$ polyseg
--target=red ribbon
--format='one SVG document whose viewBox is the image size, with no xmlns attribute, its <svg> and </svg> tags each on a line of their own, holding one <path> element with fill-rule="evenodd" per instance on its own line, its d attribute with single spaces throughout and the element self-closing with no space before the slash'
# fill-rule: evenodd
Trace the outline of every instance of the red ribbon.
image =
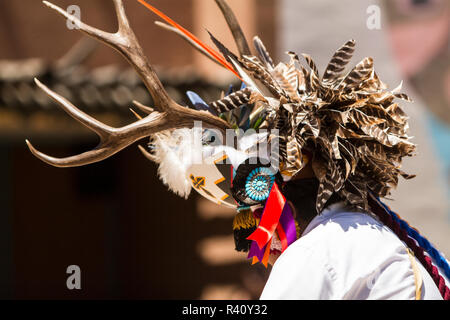
<svg viewBox="0 0 450 320">
<path fill-rule="evenodd" d="M 260 249 L 261 249 L 269 242 L 272 237 L 275 230 L 281 229 L 281 226 L 279 226 L 279 220 L 284 207 L 286 203 L 286 199 L 285 198 L 280 191 L 277 184 L 274 183 L 268 198 L 258 227 L 247 239 L 255 241 Z M 286 237 L 283 229 L 278 234 L 282 243 L 283 249 L 287 246 Z"/>
</svg>

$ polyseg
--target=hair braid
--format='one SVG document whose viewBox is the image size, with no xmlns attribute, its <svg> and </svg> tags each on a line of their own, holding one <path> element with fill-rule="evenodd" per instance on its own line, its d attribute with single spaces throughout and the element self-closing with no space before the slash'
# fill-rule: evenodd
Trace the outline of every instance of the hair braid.
<svg viewBox="0 0 450 320">
<path fill-rule="evenodd" d="M 405 229 L 403 229 L 401 225 L 389 212 L 373 195 L 369 195 L 369 203 L 373 213 L 377 215 L 383 223 L 387 226 L 411 249 L 430 275 L 437 286 L 444 300 L 450 300 L 450 289 L 446 286 L 444 278 L 440 274 L 436 266 L 434 266 L 430 257 L 426 256 L 422 247 L 418 246 L 414 239 L 408 235 Z"/>
<path fill-rule="evenodd" d="M 425 250 L 432 258 L 440 268 L 442 268 L 447 278 L 450 278 L 450 267 L 448 262 L 442 254 L 424 237 L 414 228 L 409 225 L 406 221 L 401 219 L 395 212 L 391 211 L 389 207 L 385 204 L 380 201 L 378 202 L 385 208 L 397 223 L 399 223 L 402 228 L 405 229 L 409 236 L 416 240 L 421 247 L 425 249 Z"/>
</svg>

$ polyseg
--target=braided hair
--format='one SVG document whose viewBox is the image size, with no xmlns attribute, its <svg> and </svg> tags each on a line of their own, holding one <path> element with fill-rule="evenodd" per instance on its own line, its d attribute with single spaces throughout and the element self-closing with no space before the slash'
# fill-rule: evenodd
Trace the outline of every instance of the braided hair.
<svg viewBox="0 0 450 320">
<path fill-rule="evenodd" d="M 425 251 L 436 261 L 438 266 L 442 268 L 448 277 L 449 271 L 449 265 L 445 258 L 440 254 L 438 250 L 433 247 L 430 242 L 418 233 L 418 231 L 409 226 L 407 222 L 399 218 L 397 214 L 393 212 L 383 203 L 372 195 L 371 194 L 368 200 L 373 213 L 387 226 L 411 249 L 430 275 L 438 288 L 444 300 L 450 300 L 450 289 L 447 287 L 444 279 L 439 272 L 438 268 L 434 265 L 432 260 L 429 256 L 425 254 Z"/>
</svg>

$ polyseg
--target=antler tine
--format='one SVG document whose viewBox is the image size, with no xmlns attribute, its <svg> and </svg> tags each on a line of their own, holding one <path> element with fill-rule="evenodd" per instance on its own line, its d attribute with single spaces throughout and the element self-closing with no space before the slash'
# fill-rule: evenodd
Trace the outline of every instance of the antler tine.
<svg viewBox="0 0 450 320">
<path fill-rule="evenodd" d="M 122 0 L 113 0 L 118 18 L 119 30 L 115 33 L 108 33 L 85 24 L 78 19 L 71 16 L 64 10 L 48 2 L 44 1 L 47 6 L 55 10 L 65 17 L 77 23 L 82 32 L 109 45 L 120 52 L 135 69 L 141 77 L 151 94 L 155 103 L 158 107 L 157 112 L 136 102 L 134 104 L 149 115 L 129 125 L 119 128 L 111 127 L 93 118 L 77 108 L 65 98 L 51 90 L 36 79 L 36 84 L 48 95 L 52 98 L 70 115 L 82 124 L 96 133 L 100 138 L 100 144 L 94 149 L 75 156 L 63 158 L 57 158 L 46 155 L 35 149 L 28 140 L 26 142 L 31 152 L 39 159 L 51 165 L 58 167 L 69 167 L 80 166 L 100 161 L 111 156 L 140 139 L 162 131 L 180 128 L 192 128 L 195 120 L 202 122 L 202 126 L 216 128 L 223 131 L 230 126 L 225 121 L 207 112 L 194 110 L 179 105 L 171 99 L 163 87 L 156 74 L 145 57 L 142 49 L 129 25 L 124 9 Z"/>
<path fill-rule="evenodd" d="M 54 166 L 59 167 L 69 167 L 82 166 L 82 165 L 95 162 L 94 159 L 97 158 L 97 155 L 102 153 L 101 149 L 94 150 L 97 152 L 90 151 L 88 155 L 81 154 L 76 156 L 69 157 L 62 159 L 52 157 L 45 154 L 35 149 L 28 139 L 26 142 L 32 154 L 42 161 Z M 83 155 L 83 162 L 77 160 Z"/>
<path fill-rule="evenodd" d="M 154 156 L 143 147 L 140 144 L 138 147 L 142 154 L 149 160 L 153 162 L 158 162 L 156 157 Z"/>
<path fill-rule="evenodd" d="M 36 77 L 34 80 L 37 86 L 42 90 L 54 100 L 62 107 L 64 111 L 70 115 L 76 120 L 85 126 L 97 133 L 101 140 L 105 139 L 109 133 L 110 133 L 115 129 L 99 121 L 78 109 L 69 101 L 63 97 L 59 95 L 40 82 Z"/>
<path fill-rule="evenodd" d="M 146 58 L 140 45 L 136 37 L 129 24 L 124 8 L 123 0 L 113 0 L 119 25 L 117 33 L 109 33 L 90 26 L 78 19 L 59 7 L 45 0 L 43 3 L 63 16 L 77 24 L 80 31 L 110 46 L 122 54 L 125 58 L 135 69 L 142 79 L 147 88 L 151 94 L 157 109 L 161 111 L 170 111 L 171 107 L 176 104 L 170 97 L 165 90 L 156 74 Z"/>
<path fill-rule="evenodd" d="M 39 159 L 51 165 L 58 167 L 72 167 L 85 165 L 103 160 L 111 156 L 140 139 L 161 131 L 172 129 L 193 127 L 193 120 L 197 120 L 208 127 L 214 127 L 222 130 L 229 127 L 225 121 L 206 112 L 193 110 L 188 108 L 180 107 L 180 110 L 171 113 L 155 111 L 143 118 L 129 125 L 119 128 L 111 127 L 93 118 L 80 110 L 63 97 L 53 91 L 35 79 L 37 85 L 58 103 L 65 111 L 82 124 L 96 133 L 100 138 L 100 144 L 94 149 L 74 156 L 63 158 L 55 158 L 42 153 L 35 149 L 27 139 L 26 142 L 31 152 Z"/>
<path fill-rule="evenodd" d="M 139 102 L 134 100 L 133 103 L 134 105 L 142 111 L 146 113 L 146 114 L 150 114 L 155 111 L 154 110 L 154 109 L 150 107 L 144 105 Z"/>
<path fill-rule="evenodd" d="M 170 128 L 172 126 L 166 121 L 158 121 L 164 113 L 155 112 L 143 119 L 124 127 L 118 129 L 109 126 L 95 119 L 77 108 L 66 99 L 42 84 L 39 80 L 35 79 L 36 84 L 47 94 L 52 98 L 70 115 L 82 124 L 96 133 L 100 138 L 100 144 L 94 149 L 75 156 L 63 158 L 55 158 L 42 153 L 34 148 L 28 140 L 25 140 L 31 152 L 39 159 L 47 163 L 57 167 L 69 167 L 80 166 L 91 163 L 100 161 L 114 154 L 143 137 L 155 132 Z"/>
<path fill-rule="evenodd" d="M 112 46 L 117 50 L 117 41 L 114 37 L 114 34 L 103 31 L 92 27 L 84 23 L 76 17 L 71 15 L 67 12 L 61 8 L 54 4 L 47 1 L 42 1 L 46 6 L 58 12 L 58 13 L 74 23 L 79 27 L 79 30 L 92 37 L 100 41 Z"/>
<path fill-rule="evenodd" d="M 118 26 L 119 30 L 118 33 L 127 32 L 131 31 L 131 27 L 130 27 L 128 19 L 126 15 L 123 3 L 123 0 L 113 0 L 118 21 Z"/>
<path fill-rule="evenodd" d="M 149 160 L 153 162 L 157 162 L 157 158 L 154 156 L 143 147 L 140 145 L 138 145 L 138 147 L 142 154 Z M 142 119 L 142 117 L 136 112 L 131 108 L 130 107 L 130 111 L 135 115 L 138 120 Z M 149 108 L 142 105 L 140 105 L 146 108 Z"/>
<path fill-rule="evenodd" d="M 215 0 L 218 6 L 222 12 L 231 31 L 238 49 L 241 56 L 246 55 L 252 55 L 247 41 L 243 32 L 235 15 L 225 0 Z"/>
<path fill-rule="evenodd" d="M 142 118 L 143 117 L 136 112 L 136 111 L 131 108 L 129 108 L 129 109 L 138 120 L 141 120 Z"/>
</svg>

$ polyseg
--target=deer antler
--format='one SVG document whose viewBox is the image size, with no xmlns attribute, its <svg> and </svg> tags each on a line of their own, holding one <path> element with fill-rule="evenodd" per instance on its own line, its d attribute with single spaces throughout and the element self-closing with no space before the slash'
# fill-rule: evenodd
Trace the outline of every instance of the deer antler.
<svg viewBox="0 0 450 320">
<path fill-rule="evenodd" d="M 135 68 L 153 98 L 155 111 L 148 109 L 150 113 L 146 117 L 126 126 L 119 128 L 113 128 L 93 118 L 80 110 L 63 97 L 54 92 L 35 79 L 36 84 L 48 95 L 54 99 L 69 115 L 96 133 L 100 138 L 100 144 L 94 149 L 75 156 L 63 158 L 55 158 L 42 153 L 35 149 L 28 140 L 26 142 L 31 152 L 38 158 L 47 163 L 57 167 L 71 167 L 80 166 L 100 161 L 111 156 L 138 140 L 164 130 L 188 127 L 192 127 L 195 121 L 201 121 L 204 127 L 212 127 L 224 130 L 229 127 L 225 121 L 205 111 L 194 110 L 180 105 L 170 98 L 144 54 L 142 49 L 132 29 L 126 16 L 122 0 L 113 0 L 118 20 L 118 31 L 114 33 L 109 33 L 92 27 L 82 22 L 57 6 L 44 0 L 44 4 L 53 9 L 68 19 L 77 24 L 79 30 L 96 39 L 110 46 L 122 54 L 127 61 Z"/>
</svg>

